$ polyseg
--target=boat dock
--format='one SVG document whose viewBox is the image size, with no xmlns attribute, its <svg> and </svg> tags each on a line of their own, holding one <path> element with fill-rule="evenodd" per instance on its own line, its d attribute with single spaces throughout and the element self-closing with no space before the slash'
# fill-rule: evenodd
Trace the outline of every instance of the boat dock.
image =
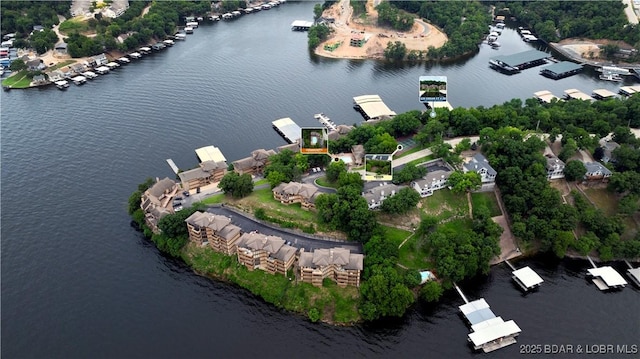
<svg viewBox="0 0 640 359">
<path fill-rule="evenodd" d="M 534 97 L 540 101 L 540 102 L 547 103 L 551 103 L 553 99 L 559 100 L 558 99 L 558 97 L 557 97 L 547 90 L 543 90 L 534 93 Z"/>
<path fill-rule="evenodd" d="M 324 126 L 330 131 L 334 131 L 337 130 L 337 126 L 335 124 L 329 117 L 322 113 L 318 113 L 320 114 L 315 114 L 314 117 L 316 119 Z"/>
<path fill-rule="evenodd" d="M 362 114 L 366 121 L 376 121 L 385 119 L 390 118 L 397 114 L 389 108 L 382 100 L 379 95 L 363 95 L 361 96 L 357 96 L 353 98 L 354 102 L 354 108 Z"/>
<path fill-rule="evenodd" d="M 636 286 L 640 287 L 640 267 L 636 268 L 633 268 L 631 264 L 627 261 L 625 259 L 625 262 L 629 268 L 627 271 L 627 273 L 629 277 Z"/>
<path fill-rule="evenodd" d="M 512 278 L 525 292 L 536 289 L 543 283 L 543 279 L 529 267 L 527 266 L 520 269 L 516 269 L 508 260 L 505 260 L 506 264 L 513 270 L 512 274 L 513 274 Z"/>
<path fill-rule="evenodd" d="M 471 327 L 471 332 L 468 336 L 468 340 L 473 346 L 475 350 L 481 350 L 486 353 L 499 349 L 512 344 L 516 343 L 516 338 L 522 330 L 517 325 L 512 319 L 506 322 L 500 317 L 495 315 L 484 298 L 469 302 L 467 300 L 460 289 L 455 285 L 456 288 L 465 301 L 464 305 L 459 306 L 460 311 L 463 315 Z"/>
<path fill-rule="evenodd" d="M 587 257 L 589 261 L 593 267 L 587 270 L 587 275 L 592 278 L 592 282 L 602 291 L 613 289 L 621 289 L 625 287 L 627 283 L 624 279 L 616 270 L 609 266 L 597 267 L 591 258 L 588 255 Z"/>
<path fill-rule="evenodd" d="M 295 142 L 301 138 L 301 129 L 292 119 L 287 117 L 288 118 L 282 118 L 272 122 L 274 128 L 287 142 L 291 143 Z"/>
<path fill-rule="evenodd" d="M 632 94 L 640 92 L 640 85 L 635 85 L 637 86 L 625 86 L 621 87 L 619 91 L 622 95 L 629 96 L 634 95 Z"/>
<path fill-rule="evenodd" d="M 598 100 L 603 100 L 615 97 L 617 95 L 616 94 L 606 89 L 595 89 L 597 90 L 593 90 L 592 97 Z"/>
<path fill-rule="evenodd" d="M 169 165 L 175 174 L 178 174 L 179 170 L 179 169 L 176 165 L 172 159 L 166 159 L 166 161 Z"/>
<path fill-rule="evenodd" d="M 587 101 L 592 101 L 592 97 L 576 89 L 569 89 L 564 91 L 565 95 L 565 98 L 568 100 L 575 99 Z"/>
<path fill-rule="evenodd" d="M 541 75 L 557 80 L 563 78 L 579 73 L 583 70 L 583 65 L 574 63 L 569 61 L 564 61 L 555 63 L 545 67 L 540 72 Z"/>
<path fill-rule="evenodd" d="M 537 50 L 531 50 L 523 52 L 504 56 L 492 57 L 489 62 L 490 66 L 495 69 L 510 74 L 517 73 L 524 69 L 541 65 L 545 63 L 547 58 L 551 57 L 551 55 L 545 52 Z"/>
<path fill-rule="evenodd" d="M 313 24 L 314 23 L 310 21 L 296 20 L 291 23 L 292 32 L 293 31 L 308 31 Z"/>
<path fill-rule="evenodd" d="M 225 157 L 218 147 L 212 146 L 205 146 L 195 150 L 197 156 L 201 163 L 204 162 L 210 161 L 218 163 L 219 162 L 225 162 L 227 161 Z"/>
</svg>

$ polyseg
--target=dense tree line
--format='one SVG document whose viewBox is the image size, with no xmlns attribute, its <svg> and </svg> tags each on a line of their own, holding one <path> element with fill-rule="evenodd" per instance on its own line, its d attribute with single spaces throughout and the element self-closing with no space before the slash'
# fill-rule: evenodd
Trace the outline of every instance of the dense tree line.
<svg viewBox="0 0 640 359">
<path fill-rule="evenodd" d="M 331 32 L 331 29 L 327 26 L 323 24 L 316 24 L 312 25 L 308 32 L 308 45 L 309 49 L 313 50 L 321 43 L 326 40 Z"/>
<path fill-rule="evenodd" d="M 390 3 L 385 1 L 380 3 L 376 8 L 378 15 L 378 25 L 385 26 L 389 26 L 396 30 L 401 31 L 406 31 L 410 30 L 413 26 L 414 22 L 414 15 L 409 14 L 402 11 L 400 11 L 398 7 L 391 6 Z"/>
<path fill-rule="evenodd" d="M 407 49 L 405 44 L 399 41 L 394 41 L 396 42 L 389 41 L 384 51 L 384 55 L 385 59 L 395 61 L 400 61 L 404 59 L 407 54 Z"/>
<path fill-rule="evenodd" d="M 556 41 L 566 38 L 584 37 L 594 39 L 602 39 L 621 40 L 640 50 L 640 26 L 629 24 L 624 11 L 625 4 L 621 2 L 599 1 L 537 1 L 533 2 L 521 1 L 515 2 L 497 3 L 498 8 L 508 7 L 511 14 L 535 30 L 540 37 L 547 41 Z"/>
<path fill-rule="evenodd" d="M 295 153 L 290 150 L 285 150 L 269 157 L 269 164 L 264 169 L 264 176 L 269 182 L 272 188 L 283 182 L 300 181 L 303 173 L 307 171 L 309 167 L 308 157 L 299 152 Z"/>
<path fill-rule="evenodd" d="M 25 38 L 31 33 L 34 25 L 40 25 L 49 29 L 54 25 L 59 23 L 58 14 L 67 18 L 70 17 L 70 12 L 71 1 L 53 1 L 49 2 L 37 1 L 2 1 L 0 4 L 0 12 L 2 16 L 1 30 L 3 35 L 9 33 L 16 33 L 18 38 Z"/>
</svg>

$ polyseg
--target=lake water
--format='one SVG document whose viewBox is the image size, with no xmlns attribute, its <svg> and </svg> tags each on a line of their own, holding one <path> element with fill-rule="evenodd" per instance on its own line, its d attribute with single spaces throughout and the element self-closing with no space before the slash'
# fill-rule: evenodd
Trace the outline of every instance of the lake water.
<svg viewBox="0 0 640 359">
<path fill-rule="evenodd" d="M 546 88 L 558 95 L 572 87 L 587 93 L 598 87 L 616 91 L 619 85 L 599 81 L 591 71 L 554 82 L 539 75 L 537 67 L 513 76 L 502 75 L 488 68 L 488 57 L 530 49 L 513 30 L 505 30 L 500 39 L 502 46 L 497 52 L 484 45 L 475 57 L 451 64 L 391 66 L 372 61 L 329 60 L 311 56 L 306 49 L 306 34 L 289 31 L 292 20 L 311 18 L 313 3 L 288 3 L 280 7 L 227 22 L 203 25 L 184 41 L 162 53 L 150 56 L 79 87 L 73 85 L 65 93 L 54 88 L 1 92 L 1 183 L 2 357 L 27 358 L 296 357 L 394 357 L 462 358 L 475 356 L 466 344 L 468 329 L 456 311 L 462 300 L 453 291 L 435 306 L 418 305 L 404 318 L 394 322 L 343 328 L 310 323 L 304 318 L 280 311 L 240 289 L 192 274 L 181 262 L 163 256 L 131 226 L 126 210 L 128 196 L 147 176 L 173 176 L 164 159 L 171 158 L 183 169 L 197 165 L 194 148 L 212 144 L 220 147 L 230 163 L 257 148 L 273 148 L 285 143 L 271 127 L 271 120 L 289 116 L 301 126 L 317 126 L 312 114 L 323 112 L 338 124 L 362 121 L 352 107 L 352 96 L 377 93 L 396 113 L 423 108 L 416 99 L 419 75 L 448 75 L 450 103 L 455 106 L 490 106 Z M 491 354 L 495 358 L 514 358 L 525 344 L 555 345 L 639 344 L 640 316 L 639 291 L 631 286 L 617 293 L 602 293 L 584 279 L 587 262 L 567 260 L 559 262 L 538 258 L 517 263 L 531 266 L 546 280 L 539 292 L 523 296 L 510 281 L 510 271 L 504 266 L 494 267 L 490 275 L 460 284 L 469 298 L 485 297 L 497 315 L 514 320 L 523 329 L 517 344 Z"/>
</svg>

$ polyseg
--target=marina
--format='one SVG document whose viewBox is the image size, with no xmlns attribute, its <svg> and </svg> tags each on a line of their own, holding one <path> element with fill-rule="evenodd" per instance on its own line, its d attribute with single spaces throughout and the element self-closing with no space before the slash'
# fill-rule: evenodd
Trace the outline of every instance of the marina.
<svg viewBox="0 0 640 359">
<path fill-rule="evenodd" d="M 545 103 L 551 103 L 554 99 L 556 100 L 560 99 L 548 90 L 542 90 L 534 93 L 534 98 L 538 99 L 540 102 Z"/>
<path fill-rule="evenodd" d="M 375 121 L 393 117 L 397 114 L 393 111 L 384 103 L 379 95 L 362 95 L 353 98 L 354 104 L 354 108 L 362 114 L 366 121 Z"/>
<path fill-rule="evenodd" d="M 521 329 L 513 320 L 505 321 L 500 317 L 495 315 L 484 298 L 469 302 L 458 286 L 455 283 L 454 286 L 465 302 L 464 305 L 459 306 L 460 313 L 464 316 L 465 320 L 471 327 L 471 332 L 468 336 L 468 340 L 475 350 L 482 350 L 485 354 L 496 350 L 516 343 L 516 337 L 520 334 Z"/>
<path fill-rule="evenodd" d="M 94 79 L 99 76 L 95 73 L 91 71 L 86 71 L 80 74 L 90 80 Z"/>
<path fill-rule="evenodd" d="M 545 67 L 540 72 L 541 75 L 557 80 L 560 79 L 577 74 L 583 70 L 583 65 L 574 63 L 569 61 L 560 61 L 562 62 L 555 63 Z"/>
<path fill-rule="evenodd" d="M 592 97 L 598 100 L 604 100 L 608 99 L 613 98 L 617 95 L 616 94 L 606 89 L 594 89 L 592 93 Z"/>
<path fill-rule="evenodd" d="M 309 21 L 300 20 L 296 20 L 291 23 L 291 27 L 293 31 L 308 31 L 313 24 L 313 22 Z"/>
<path fill-rule="evenodd" d="M 489 63 L 491 67 L 499 71 L 509 74 L 514 74 L 519 72 L 524 69 L 537 66 L 544 64 L 551 55 L 545 52 L 537 50 L 531 50 L 504 56 L 497 56 L 490 59 Z"/>
<path fill-rule="evenodd" d="M 636 85 L 634 86 L 622 86 L 619 91 L 619 93 L 625 96 L 630 96 L 636 93 L 640 92 L 640 85 Z"/>
<path fill-rule="evenodd" d="M 538 289 L 543 282 L 543 279 L 532 269 L 528 266 L 518 269 L 516 269 L 508 260 L 504 260 L 507 264 L 512 270 L 512 278 L 520 287 L 523 291 L 527 292 L 533 290 Z"/>
<path fill-rule="evenodd" d="M 297 141 L 301 138 L 301 127 L 296 124 L 292 119 L 287 117 L 288 118 L 282 118 L 272 122 L 272 125 L 277 132 L 289 143 L 293 143 Z"/>
<path fill-rule="evenodd" d="M 79 76 L 72 77 L 71 80 L 73 82 L 77 85 L 82 85 L 86 83 L 87 79 L 87 78 L 81 75 L 77 75 Z"/>
<path fill-rule="evenodd" d="M 628 283 L 624 279 L 615 269 L 610 266 L 597 267 L 590 257 L 587 257 L 589 261 L 593 267 L 587 270 L 587 277 L 591 279 L 594 284 L 602 291 L 606 291 L 610 290 L 621 289 L 625 287 Z"/>
<path fill-rule="evenodd" d="M 95 72 L 101 75 L 107 74 L 110 70 L 110 68 L 105 66 L 101 66 L 94 69 Z"/>
<path fill-rule="evenodd" d="M 64 80 L 59 80 L 61 81 L 57 81 L 54 83 L 57 88 L 61 90 L 66 90 L 69 86 L 69 85 L 68 81 Z"/>
<path fill-rule="evenodd" d="M 640 267 L 634 268 L 633 267 L 629 262 L 625 260 L 625 264 L 629 267 L 627 271 L 628 276 L 634 284 L 638 287 L 640 287 Z"/>
</svg>

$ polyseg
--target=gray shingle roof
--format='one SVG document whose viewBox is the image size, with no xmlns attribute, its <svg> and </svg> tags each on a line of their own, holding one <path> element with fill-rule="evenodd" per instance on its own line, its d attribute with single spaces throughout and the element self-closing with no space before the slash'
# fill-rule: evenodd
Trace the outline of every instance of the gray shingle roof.
<svg viewBox="0 0 640 359">
<path fill-rule="evenodd" d="M 172 180 L 167 177 L 165 177 L 165 178 L 159 181 L 149 188 L 148 191 L 150 194 L 156 197 L 160 197 L 166 190 L 170 189 L 175 185 L 175 181 Z"/>
<path fill-rule="evenodd" d="M 496 175 L 497 173 L 490 165 L 486 157 L 479 153 L 472 157 L 471 161 L 470 161 L 462 166 L 469 171 L 473 171 L 478 172 L 482 169 L 485 169 L 489 175 Z"/>
</svg>

